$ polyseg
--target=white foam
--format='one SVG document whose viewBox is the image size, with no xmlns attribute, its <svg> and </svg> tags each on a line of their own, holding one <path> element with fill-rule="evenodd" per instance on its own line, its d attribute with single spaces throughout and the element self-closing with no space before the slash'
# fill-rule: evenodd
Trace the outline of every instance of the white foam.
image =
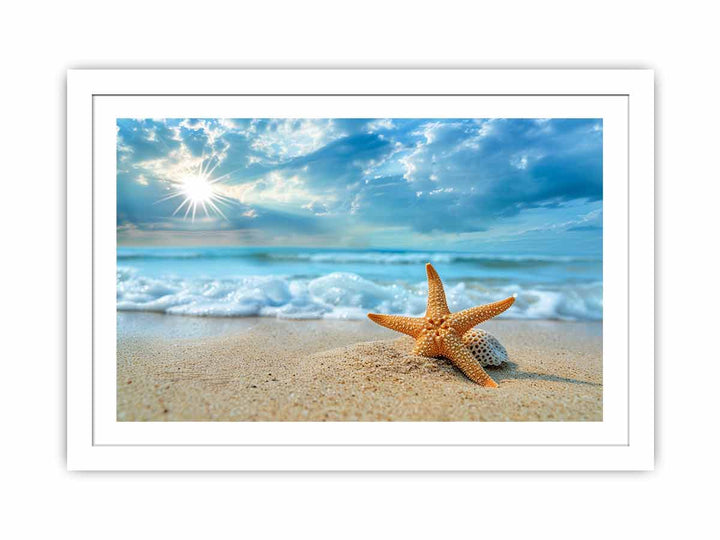
<svg viewBox="0 0 720 540">
<path fill-rule="evenodd" d="M 159 278 L 146 277 L 128 267 L 120 267 L 117 273 L 117 309 L 121 311 L 147 311 L 178 315 L 237 317 L 259 316 L 292 319 L 363 319 L 368 312 L 403 314 L 416 316 L 425 313 L 427 287 L 424 282 L 408 285 L 375 283 L 356 274 L 336 272 L 313 279 L 293 279 L 282 276 L 246 276 L 233 279 L 185 278 L 174 276 Z M 446 288 L 448 303 L 453 311 L 488 303 L 517 294 L 514 305 L 500 317 L 509 318 L 581 320 L 602 320 L 602 283 L 553 287 L 522 287 L 516 284 L 498 287 L 481 287 L 460 282 Z"/>
</svg>

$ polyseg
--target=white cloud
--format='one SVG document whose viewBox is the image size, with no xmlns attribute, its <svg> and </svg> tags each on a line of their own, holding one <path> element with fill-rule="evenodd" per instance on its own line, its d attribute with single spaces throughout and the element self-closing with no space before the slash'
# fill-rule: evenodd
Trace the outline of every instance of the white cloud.
<svg viewBox="0 0 720 540">
<path fill-rule="evenodd" d="M 423 143 L 418 143 L 417 147 L 409 154 L 398 159 L 398 162 L 403 166 L 404 170 L 403 178 L 408 182 L 412 182 L 416 180 L 415 174 L 418 169 L 417 161 L 422 162 L 423 160 L 421 156 L 423 152 Z"/>
<path fill-rule="evenodd" d="M 368 133 L 374 133 L 381 130 L 390 130 L 396 128 L 392 120 L 393 119 L 377 119 L 367 124 L 366 128 Z"/>
<path fill-rule="evenodd" d="M 307 189 L 304 180 L 297 175 L 286 177 L 278 172 L 272 172 L 266 176 L 254 181 L 236 185 L 222 185 L 217 188 L 222 195 L 235 199 L 243 204 L 263 206 L 267 206 L 291 204 L 301 206 L 317 202 L 318 196 Z M 326 196 L 326 200 L 332 199 Z"/>
<path fill-rule="evenodd" d="M 222 151 L 211 151 L 208 155 L 195 156 L 185 144 L 181 143 L 178 148 L 167 153 L 165 157 L 136 162 L 132 167 L 140 171 L 140 175 L 147 181 L 148 176 L 156 178 L 163 182 L 176 183 L 181 181 L 189 175 L 196 175 L 202 172 L 208 174 L 225 159 L 226 153 Z"/>
<path fill-rule="evenodd" d="M 304 119 L 274 119 L 263 123 L 255 122 L 250 127 L 248 133 L 253 133 L 253 141 L 250 147 L 270 159 L 289 159 L 305 155 L 321 148 L 331 142 L 346 135 L 338 129 L 332 120 Z"/>
<path fill-rule="evenodd" d="M 212 122 L 208 120 L 200 119 L 185 119 L 180 122 L 180 126 L 195 131 L 202 131 L 207 138 L 208 144 L 212 146 L 219 139 L 225 134 L 228 130 L 225 124 L 218 122 Z"/>
<path fill-rule="evenodd" d="M 525 155 L 521 155 L 519 156 L 515 156 L 510 159 L 510 164 L 514 167 L 521 170 L 526 170 L 528 166 L 528 157 Z"/>
<path fill-rule="evenodd" d="M 317 200 L 311 202 L 302 206 L 302 207 L 311 211 L 314 215 L 319 216 L 324 216 L 329 214 L 329 210 L 325 204 Z"/>
<path fill-rule="evenodd" d="M 414 182 L 422 180 L 429 180 L 433 182 L 441 182 L 442 163 L 448 163 L 452 161 L 451 156 L 463 150 L 475 151 L 479 149 L 481 140 L 489 135 L 494 129 L 492 120 L 478 120 L 472 124 L 450 121 L 425 123 L 411 134 L 424 138 L 416 143 L 413 151 L 397 160 L 404 168 L 403 177 L 409 182 Z"/>
<path fill-rule="evenodd" d="M 509 161 L 510 165 L 520 170 L 527 170 L 534 163 L 545 157 L 544 154 L 536 150 L 530 149 L 526 149 L 512 156 Z"/>
<path fill-rule="evenodd" d="M 563 231 L 575 227 L 594 225 L 602 225 L 602 208 L 599 208 L 581 216 L 575 219 L 559 223 L 553 223 L 518 231 L 512 234 L 512 236 L 517 236 L 535 232 Z"/>
</svg>

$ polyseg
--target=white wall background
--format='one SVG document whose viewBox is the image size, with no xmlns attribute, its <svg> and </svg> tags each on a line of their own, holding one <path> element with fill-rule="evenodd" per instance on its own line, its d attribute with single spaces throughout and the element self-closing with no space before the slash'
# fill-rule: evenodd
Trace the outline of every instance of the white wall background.
<svg viewBox="0 0 720 540">
<path fill-rule="evenodd" d="M 395 535 L 446 538 L 464 532 L 496 538 L 596 538 L 673 535 L 708 537 L 716 510 L 718 405 L 717 294 L 718 107 L 717 20 L 709 2 L 685 1 L 674 10 L 661 2 L 456 2 L 315 2 L 158 2 L 126 0 L 122 2 L 16 2 L 4 4 L 0 37 L 3 69 L 0 140 L 1 301 L 0 396 L 2 427 L 1 534 L 7 538 L 182 538 L 302 536 L 363 538 Z M 658 348 L 657 471 L 632 474 L 429 474 L 425 475 L 237 474 L 68 474 L 64 458 L 64 151 L 65 69 L 72 67 L 160 67 L 306 66 L 647 67 L 657 70 L 657 342 Z"/>
</svg>

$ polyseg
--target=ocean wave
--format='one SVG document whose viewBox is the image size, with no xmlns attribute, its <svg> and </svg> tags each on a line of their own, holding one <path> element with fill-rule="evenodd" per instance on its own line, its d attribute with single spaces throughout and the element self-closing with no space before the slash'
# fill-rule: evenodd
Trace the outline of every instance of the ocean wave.
<svg viewBox="0 0 720 540">
<path fill-rule="evenodd" d="M 308 261 L 316 263 L 336 263 L 397 264 L 419 264 L 428 262 L 437 264 L 462 263 L 509 263 L 518 264 L 559 263 L 592 261 L 592 259 L 575 258 L 571 257 L 534 256 L 487 255 L 437 252 L 371 252 L 293 253 L 288 254 L 280 253 L 268 253 L 268 258 L 279 260 L 287 260 Z"/>
<path fill-rule="evenodd" d="M 424 314 L 427 290 L 425 282 L 405 285 L 376 283 L 353 273 L 335 272 L 312 279 L 295 279 L 282 276 L 247 276 L 230 279 L 188 278 L 173 276 L 158 278 L 145 276 L 129 267 L 119 267 L 117 273 L 117 309 L 121 311 L 147 311 L 177 315 L 238 317 L 259 316 L 292 319 L 364 319 L 368 312 L 403 314 L 415 316 Z M 446 287 L 448 303 L 453 311 L 495 301 L 518 293 L 515 305 L 501 318 L 579 320 L 602 320 L 602 283 L 524 286 L 508 284 L 487 287 L 479 283 L 458 282 Z"/>
<path fill-rule="evenodd" d="M 141 249 L 123 248 L 118 251 L 117 258 L 121 261 L 158 259 L 247 259 L 292 262 L 305 262 L 335 264 L 354 264 L 410 265 L 429 262 L 437 264 L 462 263 L 473 263 L 490 266 L 521 266 L 569 263 L 600 262 L 598 258 L 584 257 L 537 255 L 489 255 L 470 253 L 429 251 L 425 252 L 399 251 L 316 251 L 265 251 L 225 248 L 189 249 Z"/>
<path fill-rule="evenodd" d="M 213 258 L 213 253 L 201 250 L 184 250 L 142 249 L 117 248 L 117 260 L 140 260 L 163 259 L 194 259 Z M 215 258 L 225 257 L 225 255 L 216 254 Z"/>
</svg>

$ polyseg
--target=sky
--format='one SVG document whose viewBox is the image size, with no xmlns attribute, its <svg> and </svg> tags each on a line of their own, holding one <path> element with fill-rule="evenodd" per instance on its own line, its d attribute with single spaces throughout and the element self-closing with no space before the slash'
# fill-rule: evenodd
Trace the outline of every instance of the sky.
<svg viewBox="0 0 720 540">
<path fill-rule="evenodd" d="M 311 246 L 349 248 L 430 249 L 515 254 L 602 254 L 602 119 L 117 119 L 117 233 L 119 245 L 186 246 Z"/>
</svg>

